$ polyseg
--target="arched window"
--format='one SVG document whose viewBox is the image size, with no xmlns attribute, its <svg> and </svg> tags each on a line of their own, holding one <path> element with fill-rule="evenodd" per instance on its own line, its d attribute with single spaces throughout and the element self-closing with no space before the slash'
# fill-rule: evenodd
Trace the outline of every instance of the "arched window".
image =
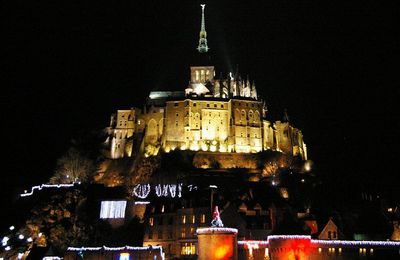
<svg viewBox="0 0 400 260">
<path fill-rule="evenodd" d="M 243 110 L 241 112 L 241 122 L 245 124 L 247 122 L 246 117 L 246 112 L 247 111 Z"/>
<path fill-rule="evenodd" d="M 248 119 L 250 123 L 253 123 L 254 121 L 254 115 L 252 110 L 250 110 L 248 114 Z"/>
</svg>

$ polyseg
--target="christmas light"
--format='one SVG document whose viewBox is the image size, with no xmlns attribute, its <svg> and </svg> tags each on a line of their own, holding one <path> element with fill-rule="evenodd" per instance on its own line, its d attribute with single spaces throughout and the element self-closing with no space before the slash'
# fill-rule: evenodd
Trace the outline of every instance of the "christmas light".
<svg viewBox="0 0 400 260">
<path fill-rule="evenodd" d="M 143 205 L 150 204 L 150 202 L 148 201 L 135 201 L 134 204 L 137 205 Z"/>
<path fill-rule="evenodd" d="M 14 226 L 10 226 L 9 229 L 10 231 L 11 229 L 11 231 L 15 229 L 15 227 Z"/>
<path fill-rule="evenodd" d="M 64 259 L 56 256 L 45 256 L 45 258 L 44 256 L 42 260 L 59 260 Z"/>
<path fill-rule="evenodd" d="M 255 245 L 262 246 L 260 245 L 267 246 L 269 245 L 268 241 L 262 240 L 247 240 L 243 241 L 238 241 L 238 245 Z"/>
<path fill-rule="evenodd" d="M 317 247 L 321 246 L 330 246 L 347 247 L 345 246 L 354 247 L 400 247 L 400 242 L 394 241 L 362 241 L 340 240 L 325 240 L 311 239 L 311 236 L 305 235 L 272 235 L 268 236 L 268 240 L 256 240 L 242 241 L 238 241 L 238 245 L 250 245 L 248 244 L 268 245 L 270 240 L 288 240 L 293 239 L 310 240 L 312 244 Z"/>
<path fill-rule="evenodd" d="M 6 247 L 5 248 L 6 252 L 7 251 L 11 250 L 11 248 L 12 247 L 8 246 Z"/>
<path fill-rule="evenodd" d="M 150 184 L 139 184 L 134 187 L 133 192 L 134 196 L 141 198 L 142 199 L 146 199 L 149 194 L 151 190 L 151 188 Z"/>
<path fill-rule="evenodd" d="M 125 216 L 126 204 L 128 203 L 125 201 L 102 201 L 101 203 L 100 218 L 103 219 L 107 219 L 124 218 Z"/>
<path fill-rule="evenodd" d="M 313 244 L 320 245 L 328 245 L 349 246 L 361 246 L 359 247 L 367 246 L 374 247 L 378 246 L 379 247 L 384 246 L 382 247 L 389 246 L 400 247 L 400 242 L 390 241 L 359 241 L 339 240 L 311 240 L 312 245 Z"/>
<path fill-rule="evenodd" d="M 166 197 L 170 196 L 173 198 L 177 197 L 175 196 L 181 197 L 182 188 L 182 184 L 181 183 L 177 185 L 175 184 L 167 184 L 163 185 L 159 184 L 155 186 L 156 195 L 159 197 Z M 177 191 L 178 189 L 178 193 Z"/>
<path fill-rule="evenodd" d="M 115 247 L 111 247 L 103 246 L 101 247 L 69 247 L 68 246 L 67 251 L 77 252 L 90 251 L 98 251 L 102 250 L 107 251 L 121 251 L 125 250 L 136 251 L 158 250 L 160 250 L 161 259 L 163 260 L 165 257 L 162 246 L 147 246 L 139 247 L 131 246 Z"/>
<path fill-rule="evenodd" d="M 27 240 L 28 243 L 29 241 L 29 243 L 33 241 L 33 240 L 30 236 Z"/>
<path fill-rule="evenodd" d="M 21 234 L 17 237 L 21 240 L 24 239 L 24 235 Z"/>
<path fill-rule="evenodd" d="M 25 253 L 18 253 L 17 257 L 18 259 L 22 259 L 22 258 L 24 254 Z"/>
<path fill-rule="evenodd" d="M 2 246 L 6 246 L 9 240 L 9 239 L 6 235 L 4 238 L 3 236 L 2 242 Z"/>
<path fill-rule="evenodd" d="M 25 189 L 25 193 L 19 195 L 22 197 L 25 197 L 33 195 L 34 191 L 37 190 L 39 191 L 43 189 L 44 188 L 69 188 L 74 187 L 75 184 L 79 185 L 82 183 L 80 182 L 73 182 L 75 183 L 67 184 L 45 184 L 34 186 L 31 188 L 31 192 L 28 193 Z M 10 230 L 12 230 L 11 228 L 10 226 Z"/>
<path fill-rule="evenodd" d="M 238 230 L 234 228 L 228 228 L 214 227 L 210 227 L 208 228 L 198 228 L 196 231 L 197 234 L 201 234 L 216 233 L 238 233 Z"/>
</svg>

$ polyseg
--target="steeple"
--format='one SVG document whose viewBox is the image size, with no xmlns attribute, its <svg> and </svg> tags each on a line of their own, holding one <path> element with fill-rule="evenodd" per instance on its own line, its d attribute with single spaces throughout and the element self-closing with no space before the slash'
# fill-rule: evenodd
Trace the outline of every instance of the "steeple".
<svg viewBox="0 0 400 260">
<path fill-rule="evenodd" d="M 197 49 L 200 53 L 204 53 L 208 52 L 209 49 L 207 45 L 207 38 L 206 40 L 207 34 L 205 28 L 205 18 L 204 14 L 205 4 L 201 4 L 202 12 L 201 28 L 199 36 L 199 44 L 197 48 Z"/>
</svg>

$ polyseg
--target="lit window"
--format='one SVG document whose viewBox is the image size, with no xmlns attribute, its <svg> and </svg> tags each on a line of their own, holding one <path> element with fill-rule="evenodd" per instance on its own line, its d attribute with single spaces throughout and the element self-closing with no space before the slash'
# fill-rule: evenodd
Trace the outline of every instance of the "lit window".
<svg viewBox="0 0 400 260">
<path fill-rule="evenodd" d="M 161 211 L 163 214 L 165 209 L 164 205 L 162 205 Z"/>
<path fill-rule="evenodd" d="M 130 254 L 128 253 L 120 253 L 120 255 L 119 260 L 130 260 L 131 258 L 130 259 Z"/>
<path fill-rule="evenodd" d="M 191 223 L 194 224 L 195 222 L 195 215 L 192 215 L 191 219 Z"/>
<path fill-rule="evenodd" d="M 205 223 L 205 214 L 201 214 L 200 217 L 200 223 Z"/>
<path fill-rule="evenodd" d="M 182 215 L 181 218 L 181 223 L 184 224 L 186 223 L 186 215 Z"/>
<path fill-rule="evenodd" d="M 186 236 L 186 232 L 185 228 L 182 228 L 181 231 L 181 238 L 185 238 Z"/>
<path fill-rule="evenodd" d="M 195 255 L 196 253 L 196 248 L 195 243 L 182 243 L 181 248 L 181 255 Z"/>
<path fill-rule="evenodd" d="M 154 218 L 152 217 L 150 218 L 149 219 L 149 225 L 152 226 L 154 225 Z"/>
</svg>

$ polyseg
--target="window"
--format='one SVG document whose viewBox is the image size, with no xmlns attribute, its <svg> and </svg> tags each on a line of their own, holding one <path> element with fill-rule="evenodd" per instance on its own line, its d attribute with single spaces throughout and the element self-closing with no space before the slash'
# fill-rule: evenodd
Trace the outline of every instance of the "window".
<svg viewBox="0 0 400 260">
<path fill-rule="evenodd" d="M 131 258 L 130 259 L 130 254 L 128 253 L 120 253 L 119 260 L 130 260 Z"/>
<path fill-rule="evenodd" d="M 178 107 L 178 103 L 176 101 L 174 104 L 175 107 Z"/>
<path fill-rule="evenodd" d="M 192 215 L 191 218 L 191 223 L 194 224 L 195 222 L 195 215 Z"/>
<path fill-rule="evenodd" d="M 210 104 L 207 104 L 207 107 L 210 107 Z"/>
<path fill-rule="evenodd" d="M 181 255 L 195 255 L 196 253 L 196 248 L 195 243 L 189 242 L 191 243 L 182 243 L 181 246 Z"/>
<path fill-rule="evenodd" d="M 149 219 L 149 225 L 152 226 L 154 225 L 154 218 L 152 217 L 150 218 Z"/>
<path fill-rule="evenodd" d="M 182 215 L 181 218 L 181 223 L 184 224 L 186 223 L 186 215 Z"/>
<path fill-rule="evenodd" d="M 185 238 L 186 236 L 186 232 L 185 228 L 182 228 L 181 231 L 181 238 Z"/>
<path fill-rule="evenodd" d="M 218 107 L 217 106 L 217 104 L 214 104 L 214 108 Z"/>
<path fill-rule="evenodd" d="M 205 214 L 201 214 L 200 217 L 200 223 L 205 223 Z"/>
<path fill-rule="evenodd" d="M 179 115 L 179 113 L 176 113 L 177 118 Z"/>
<path fill-rule="evenodd" d="M 193 107 L 196 107 L 196 103 L 193 103 Z"/>
</svg>

